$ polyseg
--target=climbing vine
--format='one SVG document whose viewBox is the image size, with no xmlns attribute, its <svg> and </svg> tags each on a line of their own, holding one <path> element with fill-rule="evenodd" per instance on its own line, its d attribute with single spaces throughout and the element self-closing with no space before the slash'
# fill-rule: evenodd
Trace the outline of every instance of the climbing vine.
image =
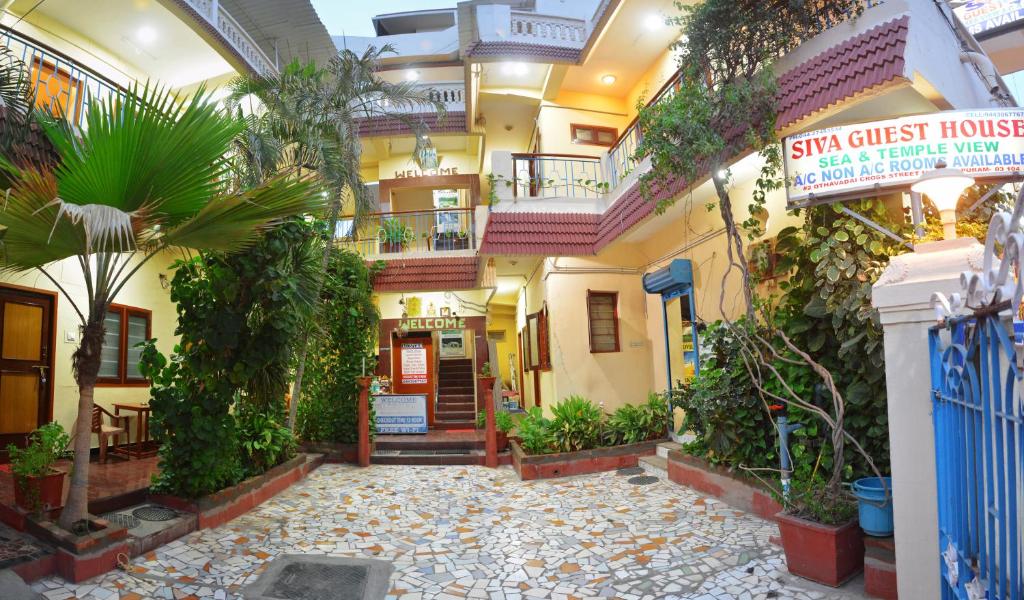
<svg viewBox="0 0 1024 600">
<path fill-rule="evenodd" d="M 357 424 L 358 376 L 371 373 L 376 366 L 374 353 L 380 317 L 378 309 L 373 301 L 372 280 L 382 265 L 367 266 L 362 257 L 352 251 L 338 250 L 333 253 L 321 295 L 318 319 L 306 364 L 304 392 L 298 408 L 298 433 L 304 440 L 352 443 L 357 441 Z"/>
</svg>

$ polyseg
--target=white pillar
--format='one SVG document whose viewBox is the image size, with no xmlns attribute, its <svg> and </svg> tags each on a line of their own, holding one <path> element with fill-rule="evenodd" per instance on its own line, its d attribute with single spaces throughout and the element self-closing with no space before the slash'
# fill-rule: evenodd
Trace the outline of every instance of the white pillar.
<svg viewBox="0 0 1024 600">
<path fill-rule="evenodd" d="M 879 311 L 884 332 L 891 467 L 893 481 L 896 563 L 899 597 L 904 598 L 940 598 L 940 590 L 935 445 L 933 430 L 928 329 L 936 323 L 935 311 L 929 306 L 933 291 L 948 294 L 961 291 L 959 276 L 962 271 L 980 271 L 983 248 L 975 239 L 969 238 L 921 244 L 913 252 L 895 257 L 873 288 L 873 304 Z"/>
</svg>

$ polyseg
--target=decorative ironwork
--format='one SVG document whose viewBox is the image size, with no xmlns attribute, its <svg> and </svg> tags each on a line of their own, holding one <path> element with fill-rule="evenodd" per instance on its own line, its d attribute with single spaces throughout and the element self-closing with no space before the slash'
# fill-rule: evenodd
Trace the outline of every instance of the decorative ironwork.
<svg viewBox="0 0 1024 600">
<path fill-rule="evenodd" d="M 1019 269 L 1024 242 L 1021 219 L 1024 214 L 1024 193 L 1019 195 L 1013 212 L 994 215 L 990 224 L 980 273 L 965 272 L 960 276 L 964 294 L 934 294 L 932 302 L 940 322 L 930 330 L 929 338 L 935 439 L 939 524 L 939 558 L 943 599 L 1004 598 L 1018 600 L 1024 599 L 1024 522 L 1024 359 L 1024 323 L 1018 318 L 1022 291 Z M 974 312 L 958 315 L 967 307 Z"/>
</svg>

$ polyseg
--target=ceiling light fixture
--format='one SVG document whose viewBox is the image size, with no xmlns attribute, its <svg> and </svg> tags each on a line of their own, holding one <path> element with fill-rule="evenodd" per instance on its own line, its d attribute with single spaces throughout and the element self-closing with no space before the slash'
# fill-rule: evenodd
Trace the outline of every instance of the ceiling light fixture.
<svg viewBox="0 0 1024 600">
<path fill-rule="evenodd" d="M 523 76 L 527 74 L 528 68 L 526 64 L 521 62 L 513 62 L 509 63 L 503 63 L 501 68 L 502 74 L 507 75 Z"/>
<path fill-rule="evenodd" d="M 657 14 L 651 14 L 646 17 L 644 22 L 645 26 L 648 30 L 654 31 L 658 30 L 663 27 L 666 23 L 664 17 Z"/>
<path fill-rule="evenodd" d="M 406 72 L 405 77 L 407 81 L 416 81 L 419 79 L 419 75 L 418 71 L 410 70 Z"/>
<path fill-rule="evenodd" d="M 616 76 L 611 74 L 607 74 L 601 77 L 601 82 L 606 85 L 613 85 L 617 80 Z"/>
<path fill-rule="evenodd" d="M 141 43 L 147 45 L 151 44 L 157 40 L 158 36 L 157 30 L 150 26 L 141 26 L 136 33 L 136 39 Z"/>
</svg>

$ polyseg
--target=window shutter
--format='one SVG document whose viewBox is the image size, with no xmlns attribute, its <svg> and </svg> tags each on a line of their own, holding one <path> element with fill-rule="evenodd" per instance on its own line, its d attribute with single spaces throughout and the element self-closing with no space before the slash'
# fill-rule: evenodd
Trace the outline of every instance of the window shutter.
<svg viewBox="0 0 1024 600">
<path fill-rule="evenodd" d="M 588 291 L 588 313 L 591 353 L 619 352 L 618 320 L 617 315 L 617 293 L 611 292 L 598 292 Z"/>
</svg>

